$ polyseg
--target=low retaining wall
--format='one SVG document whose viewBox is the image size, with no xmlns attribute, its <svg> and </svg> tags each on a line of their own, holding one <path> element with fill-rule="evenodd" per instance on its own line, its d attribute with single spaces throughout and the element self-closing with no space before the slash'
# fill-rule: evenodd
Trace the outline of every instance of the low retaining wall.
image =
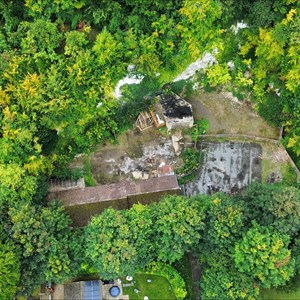
<svg viewBox="0 0 300 300">
<path fill-rule="evenodd" d="M 48 195 L 48 200 L 58 199 L 61 200 L 76 226 L 82 226 L 86 225 L 92 216 L 100 213 L 105 209 L 111 207 L 117 209 L 127 209 L 131 207 L 136 203 L 147 204 L 158 201 L 163 195 L 180 194 L 180 189 L 175 175 L 167 176 L 136 181 L 127 181 L 93 187 L 87 187 L 78 189 L 50 192 Z"/>
</svg>

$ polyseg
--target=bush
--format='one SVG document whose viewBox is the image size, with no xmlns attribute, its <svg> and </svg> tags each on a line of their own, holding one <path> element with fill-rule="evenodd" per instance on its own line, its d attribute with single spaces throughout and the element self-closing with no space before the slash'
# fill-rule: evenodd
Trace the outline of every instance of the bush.
<svg viewBox="0 0 300 300">
<path fill-rule="evenodd" d="M 175 295 L 178 300 L 182 300 L 186 297 L 187 293 L 185 283 L 183 279 L 176 270 L 172 267 L 170 265 L 158 262 L 153 262 L 146 266 L 146 272 L 150 274 L 163 276 L 167 278 L 173 290 Z"/>
<path fill-rule="evenodd" d="M 184 97 L 190 97 L 193 92 L 193 82 L 189 80 L 179 80 L 181 81 L 173 82 L 170 85 L 173 92 L 179 95 L 179 94 L 183 94 Z"/>
<path fill-rule="evenodd" d="M 201 120 L 197 120 L 192 129 L 191 135 L 192 139 L 193 142 L 197 142 L 198 138 L 200 135 L 204 135 L 207 131 L 209 127 L 209 120 L 205 119 L 199 119 Z"/>
<path fill-rule="evenodd" d="M 120 102 L 115 111 L 114 118 L 118 128 L 118 134 L 130 128 L 131 128 L 140 112 L 148 109 L 153 103 L 155 99 L 154 95 L 159 89 L 159 84 L 158 79 L 154 78 L 145 77 L 140 84 L 135 84 L 127 85 L 122 88 L 122 96 L 119 100 Z"/>
<path fill-rule="evenodd" d="M 179 183 L 182 184 L 186 183 L 188 181 L 193 180 L 196 176 L 197 172 L 201 165 L 204 157 L 203 152 L 201 152 L 197 149 L 187 148 L 183 151 L 182 158 L 183 162 L 183 166 L 179 168 L 178 168 L 176 173 L 178 173 L 183 177 L 179 178 Z"/>
<path fill-rule="evenodd" d="M 61 180 L 71 180 L 75 181 L 82 177 L 83 176 L 83 172 L 82 170 L 77 168 L 73 169 L 66 167 L 65 168 L 57 169 L 53 172 L 52 177 L 53 178 Z"/>
<path fill-rule="evenodd" d="M 96 182 L 94 178 L 91 170 L 91 166 L 90 157 L 87 157 L 84 162 L 84 171 L 83 169 L 85 185 L 89 187 L 91 186 L 95 186 L 96 184 Z"/>
<path fill-rule="evenodd" d="M 276 126 L 280 126 L 283 120 L 283 103 L 279 97 L 272 93 L 270 93 L 265 96 L 265 101 L 263 102 L 258 103 L 258 111 L 260 115 L 261 116 L 269 123 Z"/>
</svg>

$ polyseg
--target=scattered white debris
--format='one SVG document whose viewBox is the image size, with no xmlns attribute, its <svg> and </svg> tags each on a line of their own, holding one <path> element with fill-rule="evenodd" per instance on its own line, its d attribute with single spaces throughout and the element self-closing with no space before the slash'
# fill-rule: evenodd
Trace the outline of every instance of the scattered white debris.
<svg viewBox="0 0 300 300">
<path fill-rule="evenodd" d="M 106 162 L 111 163 L 115 163 L 116 161 L 116 160 L 112 158 L 110 159 L 105 160 Z"/>
<path fill-rule="evenodd" d="M 114 91 L 114 95 L 116 98 L 120 98 L 122 95 L 121 91 L 121 87 L 126 84 L 138 84 L 143 80 L 144 76 L 141 76 L 128 74 L 127 76 L 119 81 Z"/>
<path fill-rule="evenodd" d="M 132 174 L 133 179 L 147 179 L 149 178 L 149 174 L 145 173 L 141 171 L 133 171 Z"/>
<path fill-rule="evenodd" d="M 129 72 L 131 72 L 135 69 L 135 65 L 133 64 L 129 64 L 127 68 L 128 73 Z"/>
<path fill-rule="evenodd" d="M 237 24 L 236 25 L 232 25 L 231 28 L 232 32 L 233 31 L 236 35 L 240 29 L 248 28 L 248 25 L 242 21 L 241 22 L 237 22 Z"/>
<path fill-rule="evenodd" d="M 162 167 L 166 165 L 164 161 L 160 163 L 159 167 Z"/>
<path fill-rule="evenodd" d="M 129 157 L 125 157 L 124 160 L 123 164 L 119 165 L 119 167 L 120 171 L 124 173 L 125 174 L 127 174 L 132 171 L 135 170 L 135 166 L 134 161 L 135 163 L 134 159 L 132 159 Z M 113 170 L 110 172 L 113 173 Z"/>
<path fill-rule="evenodd" d="M 233 61 L 229 61 L 227 64 L 227 65 L 231 71 L 232 69 L 233 71 L 235 64 L 234 66 L 234 62 Z"/>
<path fill-rule="evenodd" d="M 204 56 L 188 66 L 186 70 L 184 71 L 173 80 L 173 82 L 179 81 L 182 80 L 186 80 L 193 76 L 198 70 L 207 68 L 209 66 L 217 62 L 213 54 L 209 53 L 205 53 Z M 218 50 L 214 51 L 217 52 L 217 51 Z"/>
</svg>

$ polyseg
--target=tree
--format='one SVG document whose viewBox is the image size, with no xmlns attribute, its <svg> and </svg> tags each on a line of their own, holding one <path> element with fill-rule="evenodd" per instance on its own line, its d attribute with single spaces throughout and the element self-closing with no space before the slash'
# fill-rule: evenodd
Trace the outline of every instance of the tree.
<svg viewBox="0 0 300 300">
<path fill-rule="evenodd" d="M 184 254 L 186 252 L 190 250 L 198 244 L 200 239 L 201 234 L 200 234 L 204 227 L 204 213 L 198 204 L 196 200 L 192 198 L 190 199 L 180 196 L 167 196 L 157 204 L 154 204 L 152 208 L 155 220 L 154 226 L 155 238 L 155 248 L 157 252 L 157 256 L 158 260 L 171 263 L 181 258 Z"/>
<path fill-rule="evenodd" d="M 68 55 L 78 55 L 78 52 L 82 51 L 84 48 L 89 42 L 86 36 L 86 34 L 90 29 L 90 27 L 87 31 L 86 28 L 84 32 L 74 31 L 72 31 L 66 32 L 65 37 L 66 35 L 66 44 L 64 48 L 65 54 Z"/>
<path fill-rule="evenodd" d="M 112 279 L 120 276 L 124 276 L 130 274 L 135 274 L 137 270 L 136 265 L 136 259 L 138 255 L 138 250 L 132 242 L 131 233 L 131 229 L 126 219 L 124 211 L 120 211 L 109 208 L 99 215 L 94 217 L 85 229 L 85 256 L 90 265 L 97 270 L 102 278 L 107 279 Z M 142 264 L 138 261 L 138 265 Z"/>
<path fill-rule="evenodd" d="M 235 268 L 234 263 L 227 257 L 218 256 L 218 265 L 205 268 L 203 275 L 201 279 L 201 299 L 207 300 L 218 299 L 222 300 L 231 299 L 229 300 L 238 299 L 257 299 L 259 296 L 259 287 L 248 274 L 241 273 Z"/>
<path fill-rule="evenodd" d="M 13 242 L 20 247 L 21 253 L 21 277 L 20 284 L 21 292 L 29 292 L 35 287 L 46 281 L 61 282 L 65 279 L 71 277 L 71 261 L 72 245 L 70 242 L 71 238 L 70 219 L 65 213 L 63 207 L 54 202 L 47 208 L 35 207 L 29 204 L 20 204 L 10 208 L 9 213 L 13 225 L 11 229 Z"/>
<path fill-rule="evenodd" d="M 235 242 L 240 238 L 246 228 L 245 227 L 245 216 L 244 214 L 245 208 L 242 203 L 220 194 L 221 195 L 214 195 L 207 200 L 207 204 L 205 219 L 206 228 L 203 232 L 202 239 L 199 252 L 202 263 L 207 263 L 211 264 L 211 252 L 222 252 L 222 255 L 228 255 L 232 247 L 234 247 Z"/>
<path fill-rule="evenodd" d="M 221 37 L 223 30 L 222 25 L 222 14 L 223 8 L 221 2 L 213 0 L 201 0 L 193 1 L 185 0 L 182 7 L 179 11 L 183 18 L 178 26 L 180 32 L 182 37 L 182 42 L 189 51 L 193 58 L 197 59 L 205 51 L 203 50 L 211 51 L 221 43 Z"/>
<path fill-rule="evenodd" d="M 58 28 L 58 24 L 53 23 L 49 20 L 43 19 L 37 19 L 33 22 L 21 22 L 19 26 L 16 34 L 17 38 L 16 41 L 20 40 L 18 47 L 22 48 L 21 49 L 21 53 L 27 58 L 24 59 L 31 63 L 35 63 L 39 71 L 45 71 L 50 64 L 58 59 L 56 51 L 59 46 L 62 39 L 62 35 Z"/>
<path fill-rule="evenodd" d="M 292 256 L 295 260 L 295 275 L 299 275 L 300 273 L 300 239 L 299 235 L 294 239 L 293 243 L 292 252 Z"/>
<path fill-rule="evenodd" d="M 154 246 L 155 237 L 155 233 L 153 229 L 153 211 L 151 207 L 146 205 L 138 204 L 134 204 L 132 208 L 125 211 L 125 217 L 127 221 L 128 225 L 130 229 L 131 237 L 132 242 L 137 250 L 137 255 L 133 262 L 134 262 L 136 269 L 141 270 L 149 263 L 155 259 L 156 250 Z"/>
<path fill-rule="evenodd" d="M 0 291 L 1 299 L 6 300 L 11 300 L 17 294 L 20 278 L 20 255 L 16 248 L 11 241 L 3 240 L 0 243 Z"/>
<path fill-rule="evenodd" d="M 299 189 L 292 187 L 287 187 L 282 185 L 274 184 L 264 185 L 256 183 L 247 188 L 242 198 L 248 208 L 248 218 L 257 220 L 260 225 L 272 227 L 279 232 L 293 236 L 298 233 L 300 226 L 300 194 Z"/>
<path fill-rule="evenodd" d="M 50 1 L 46 0 L 35 2 L 37 1 L 30 0 L 26 0 L 25 5 L 28 9 L 29 10 L 29 14 L 34 17 L 38 17 L 42 16 L 51 17 L 53 13 L 54 14 L 58 16 L 64 16 L 63 12 L 66 11 L 70 14 L 74 13 L 74 9 L 78 9 L 82 8 L 85 4 L 86 1 L 82 0 L 74 0 L 76 1 L 64 0 Z"/>
<path fill-rule="evenodd" d="M 291 250 L 288 249 L 290 239 L 288 235 L 281 234 L 273 231 L 266 227 L 258 225 L 256 222 L 253 222 L 253 227 L 247 231 L 240 241 L 235 244 L 235 248 L 233 256 L 236 268 L 241 272 L 251 277 L 258 283 L 260 287 L 267 288 L 283 285 L 293 276 L 295 267 L 295 261 L 291 256 Z"/>
</svg>

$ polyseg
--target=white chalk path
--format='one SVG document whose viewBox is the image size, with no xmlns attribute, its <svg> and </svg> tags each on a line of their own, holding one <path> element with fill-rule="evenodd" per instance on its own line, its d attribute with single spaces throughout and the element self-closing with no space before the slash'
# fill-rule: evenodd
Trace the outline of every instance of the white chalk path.
<svg viewBox="0 0 300 300">
<path fill-rule="evenodd" d="M 203 57 L 192 63 L 180 74 L 172 81 L 175 82 L 182 80 L 186 80 L 194 76 L 196 72 L 200 70 L 201 69 L 205 69 L 212 64 L 217 62 L 213 54 L 209 53 L 205 53 L 203 56 Z"/>
<path fill-rule="evenodd" d="M 189 65 L 186 69 L 172 81 L 175 82 L 182 80 L 186 80 L 192 78 L 195 74 L 195 73 L 201 69 L 205 69 L 215 63 L 218 63 L 214 55 L 219 51 L 215 49 L 210 53 L 206 53 L 200 58 L 194 62 Z M 119 81 L 114 91 L 114 97 L 119 98 L 122 96 L 121 87 L 127 84 L 139 84 L 143 80 L 144 76 L 133 75 L 129 73 L 128 75 Z M 236 24 L 231 26 L 231 29 L 236 35 L 240 29 L 248 28 L 248 25 L 242 21 Z M 129 64 L 128 69 L 129 72 L 134 70 L 135 66 Z M 230 66 L 230 61 L 228 65 Z M 232 67 L 233 69 L 234 65 L 230 67 Z"/>
<path fill-rule="evenodd" d="M 144 76 L 138 76 L 129 74 L 124 78 L 122 79 L 118 82 L 116 87 L 114 91 L 114 95 L 116 98 L 120 98 L 122 95 L 121 91 L 121 87 L 125 85 L 126 84 L 138 84 L 143 80 Z"/>
<path fill-rule="evenodd" d="M 172 81 L 174 82 L 182 80 L 186 80 L 190 78 L 195 75 L 196 72 L 201 69 L 205 69 L 209 66 L 216 62 L 216 60 L 212 53 L 204 53 L 203 57 L 192 63 L 180 74 Z M 119 81 L 116 86 L 114 92 L 114 96 L 119 99 L 122 95 L 121 88 L 126 84 L 138 84 L 143 80 L 144 76 L 140 76 L 128 74 L 128 75 Z"/>
</svg>

